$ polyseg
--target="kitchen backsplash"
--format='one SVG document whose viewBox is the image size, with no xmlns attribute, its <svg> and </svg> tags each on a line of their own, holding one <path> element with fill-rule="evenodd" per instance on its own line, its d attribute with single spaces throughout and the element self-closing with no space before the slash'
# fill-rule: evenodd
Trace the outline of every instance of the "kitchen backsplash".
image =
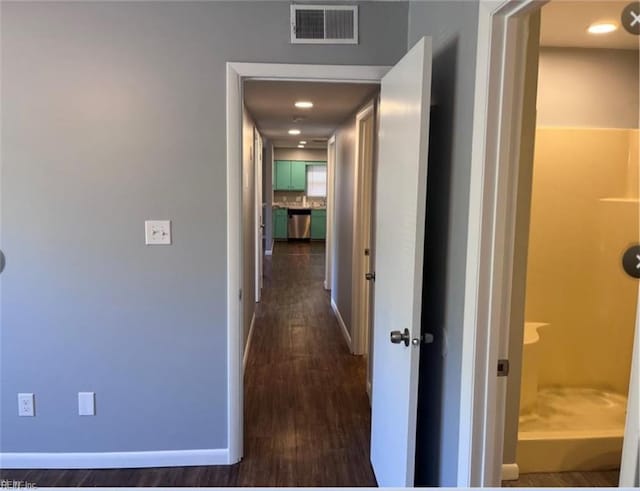
<svg viewBox="0 0 640 491">
<path fill-rule="evenodd" d="M 273 205 L 282 207 L 293 206 L 307 206 L 311 208 L 322 208 L 326 207 L 326 198 L 314 197 L 306 197 L 304 192 L 288 191 L 274 191 L 274 196 Z"/>
</svg>

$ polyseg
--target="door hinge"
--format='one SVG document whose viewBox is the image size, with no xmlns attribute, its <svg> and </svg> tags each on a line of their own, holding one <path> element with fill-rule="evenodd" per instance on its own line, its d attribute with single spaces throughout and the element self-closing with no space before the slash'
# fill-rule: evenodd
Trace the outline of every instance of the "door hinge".
<svg viewBox="0 0 640 491">
<path fill-rule="evenodd" d="M 374 272 L 369 272 L 365 274 L 365 278 L 367 281 L 371 281 L 375 282 L 376 278 L 376 273 Z"/>
<path fill-rule="evenodd" d="M 507 359 L 500 359 L 498 360 L 497 371 L 497 376 L 500 377 L 505 377 L 509 375 L 509 360 Z"/>
</svg>

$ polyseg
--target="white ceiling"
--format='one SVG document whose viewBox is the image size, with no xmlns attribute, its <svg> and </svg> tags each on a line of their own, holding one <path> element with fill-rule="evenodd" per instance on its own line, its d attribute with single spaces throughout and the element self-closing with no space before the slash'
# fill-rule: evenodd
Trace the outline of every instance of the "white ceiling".
<svg viewBox="0 0 640 491">
<path fill-rule="evenodd" d="M 610 0 L 606 1 L 588 0 L 577 1 L 569 0 L 553 0 L 542 8 L 540 46 L 551 47 L 570 47 L 593 48 L 626 49 L 639 50 L 640 36 L 633 35 L 627 32 L 621 24 L 621 12 L 631 2 Z M 587 32 L 588 26 L 595 22 L 603 21 L 612 21 L 620 27 L 610 34 L 594 35 Z"/>
<path fill-rule="evenodd" d="M 276 147 L 290 148 L 296 146 L 300 140 L 307 140 L 307 148 L 326 148 L 326 141 L 338 127 L 379 89 L 379 85 L 371 84 L 313 82 L 268 81 L 247 80 L 244 85 L 245 105 L 255 121 L 262 135 L 270 139 Z M 314 107 L 310 109 L 299 109 L 294 106 L 295 101 L 313 101 Z M 290 128 L 298 128 L 303 132 L 298 136 L 291 136 L 287 133 Z M 297 118 L 303 118 L 299 121 L 293 121 Z"/>
</svg>

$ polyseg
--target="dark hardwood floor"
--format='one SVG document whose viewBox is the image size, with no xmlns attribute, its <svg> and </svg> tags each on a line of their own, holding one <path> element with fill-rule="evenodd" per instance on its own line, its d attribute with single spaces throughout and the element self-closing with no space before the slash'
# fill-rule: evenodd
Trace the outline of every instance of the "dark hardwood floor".
<svg viewBox="0 0 640 491">
<path fill-rule="evenodd" d="M 567 487 L 617 487 L 619 478 L 619 470 L 613 470 L 611 471 L 594 471 L 547 473 L 538 473 L 522 474 L 517 481 L 503 481 L 503 487 L 532 487 L 536 488 L 547 487 L 558 487 L 562 488 Z"/>
<path fill-rule="evenodd" d="M 313 486 L 377 486 L 369 461 L 370 409 L 365 390 L 365 368 L 363 359 L 350 354 L 331 308 L 329 295 L 323 288 L 324 266 L 324 243 L 276 243 L 274 254 L 265 264 L 265 281 L 262 302 L 258 305 L 249 359 L 245 375 L 245 456 L 242 462 L 233 466 L 186 467 L 176 468 L 85 470 L 1 470 L 1 479 L 29 482 L 39 487 L 52 486 Z"/>
</svg>

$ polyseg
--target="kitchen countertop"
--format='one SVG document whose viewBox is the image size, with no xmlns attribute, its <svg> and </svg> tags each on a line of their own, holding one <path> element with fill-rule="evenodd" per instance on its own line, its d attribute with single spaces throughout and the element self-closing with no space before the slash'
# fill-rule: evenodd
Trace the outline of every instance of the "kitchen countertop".
<svg viewBox="0 0 640 491">
<path fill-rule="evenodd" d="M 310 210 L 326 210 L 326 206 L 322 207 L 302 206 L 287 206 L 277 205 L 273 205 L 271 206 L 275 209 L 289 209 Z"/>
</svg>

